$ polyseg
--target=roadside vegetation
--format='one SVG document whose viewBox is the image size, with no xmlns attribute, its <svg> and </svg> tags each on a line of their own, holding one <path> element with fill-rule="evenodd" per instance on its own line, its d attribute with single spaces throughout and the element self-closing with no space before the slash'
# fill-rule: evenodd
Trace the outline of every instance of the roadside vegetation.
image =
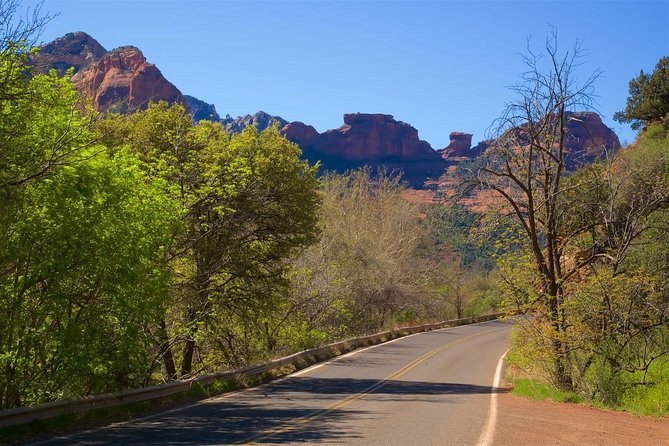
<svg viewBox="0 0 669 446">
<path fill-rule="evenodd" d="M 494 191 L 503 203 L 496 209 L 488 209 L 498 221 L 507 221 L 511 230 L 496 240 L 508 249 L 497 258 L 501 293 L 508 305 L 525 314 L 515 329 L 512 348 L 506 363 L 547 384 L 518 379 L 518 392 L 584 401 L 646 414 L 668 415 L 667 399 L 669 360 L 669 290 L 668 286 L 669 230 L 669 122 L 666 118 L 666 60 L 659 61 L 656 72 L 632 81 L 625 119 L 644 126 L 636 142 L 607 159 L 584 166 L 571 173 L 567 171 L 564 132 L 566 112 L 591 105 L 597 72 L 580 83 L 575 80 L 576 69 L 582 64 L 580 46 L 560 54 L 555 33 L 546 40 L 544 61 L 530 50 L 524 61 L 529 65 L 520 84 L 512 89 L 517 95 L 500 119 L 500 136 L 484 156 L 482 164 L 468 180 L 471 187 Z"/>
</svg>

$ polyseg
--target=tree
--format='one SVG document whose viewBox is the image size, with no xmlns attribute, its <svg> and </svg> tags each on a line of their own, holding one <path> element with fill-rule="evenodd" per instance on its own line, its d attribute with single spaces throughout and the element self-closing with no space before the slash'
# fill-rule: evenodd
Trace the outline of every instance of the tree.
<svg viewBox="0 0 669 446">
<path fill-rule="evenodd" d="M 619 122 L 624 123 L 631 123 L 632 128 L 638 130 L 644 125 L 662 118 L 669 113 L 669 56 L 661 58 L 656 65 L 655 69 L 651 75 L 646 74 L 642 70 L 637 78 L 633 79 L 629 82 L 629 95 L 625 111 L 614 113 L 614 119 Z"/>
<path fill-rule="evenodd" d="M 545 313 L 540 316 L 546 320 L 552 331 L 550 342 L 554 359 L 554 375 L 559 388 L 571 389 L 572 385 L 567 346 L 564 341 L 565 325 L 563 306 L 565 299 L 565 284 L 584 265 L 580 263 L 570 264 L 565 260 L 566 234 L 561 231 L 561 218 L 570 211 L 562 199 L 564 191 L 563 180 L 566 174 L 566 137 L 567 111 L 590 106 L 592 102 L 593 85 L 598 76 L 597 71 L 580 84 L 573 78 L 583 56 L 583 50 L 578 43 L 570 50 L 561 55 L 558 48 L 557 32 L 555 30 L 546 40 L 546 65 L 540 55 L 534 54 L 528 44 L 528 53 L 522 57 L 528 68 L 522 76 L 522 82 L 511 89 L 516 93 L 516 100 L 510 102 L 497 123 L 499 136 L 485 154 L 484 162 L 472 180 L 473 185 L 493 190 L 506 202 L 504 211 L 513 216 L 521 229 L 522 238 L 536 274 L 536 295 L 533 302 L 544 304 Z"/>
<path fill-rule="evenodd" d="M 26 95 L 28 91 L 16 88 L 18 79 L 30 70 L 25 63 L 43 28 L 54 17 L 42 12 L 42 2 L 27 10 L 23 18 L 19 13 L 21 4 L 19 0 L 0 0 L 0 101 L 17 99 Z"/>
<path fill-rule="evenodd" d="M 322 330 L 335 336 L 372 331 L 400 321 L 440 315 L 439 299 L 430 294 L 429 286 L 434 266 L 433 257 L 423 254 L 428 235 L 419 220 L 421 208 L 403 197 L 403 188 L 398 177 L 385 175 L 382 171 L 373 179 L 368 169 L 341 175 L 331 175 L 324 178 L 321 190 L 323 199 L 321 218 L 322 235 L 320 241 L 297 258 L 292 264 L 293 305 L 306 321 L 309 329 Z"/>
<path fill-rule="evenodd" d="M 651 245 L 656 247 L 666 234 L 666 220 L 659 218 L 669 204 L 669 189 L 666 176 L 667 150 L 666 129 L 652 128 L 640 138 L 633 150 L 621 152 L 611 159 L 594 163 L 568 174 L 564 170 L 563 141 L 566 103 L 585 94 L 586 105 L 589 91 L 576 86 L 576 94 L 561 87 L 568 84 L 566 73 L 557 68 L 574 65 L 556 59 L 549 44 L 553 73 L 521 90 L 522 101 L 511 105 L 513 110 L 523 110 L 527 121 L 510 126 L 486 156 L 486 161 L 473 183 L 494 190 L 507 204 L 499 210 L 515 217 L 519 233 L 505 241 L 520 248 L 499 262 L 505 294 L 513 298 L 519 307 L 533 312 L 536 317 L 525 322 L 526 333 L 516 347 L 525 350 L 536 363 L 550 365 L 547 369 L 557 387 L 577 390 L 610 403 L 615 399 L 614 391 L 623 374 L 641 370 L 645 373 L 653 362 L 667 354 L 667 298 L 656 260 L 651 267 L 641 267 L 638 253 Z M 551 105 L 535 118 L 528 111 L 547 100 Z"/>
<path fill-rule="evenodd" d="M 0 227 L 5 236 L 0 255 L 0 305 L 3 321 L 0 337 L 0 408 L 39 403 L 66 396 L 90 395 L 142 385 L 151 376 L 153 339 L 150 333 L 159 320 L 162 303 L 166 296 L 168 275 L 164 266 L 163 248 L 169 246 L 176 207 L 163 195 L 158 183 L 147 184 L 136 158 L 126 155 L 110 159 L 106 153 L 92 151 L 88 159 L 70 166 L 54 169 L 48 179 L 32 182 L 25 190 L 14 220 Z"/>
<path fill-rule="evenodd" d="M 252 127 L 230 139 L 218 123 L 203 121 L 195 126 L 182 106 L 161 102 L 129 116 L 111 116 L 99 123 L 98 129 L 104 142 L 117 149 L 127 146 L 142 159 L 148 177 L 166 180 L 166 193 L 180 204 L 183 229 L 173 235 L 176 242 L 170 255 L 173 280 L 170 306 L 165 308 L 165 319 L 162 324 L 161 345 L 164 366 L 170 379 L 195 373 L 194 363 L 204 367 L 224 366 L 224 344 L 219 342 L 229 314 L 237 310 L 241 313 L 276 294 L 276 289 L 287 286 L 282 278 L 286 258 L 316 240 L 318 204 L 316 168 L 299 159 L 300 149 L 289 142 L 274 127 L 259 133 Z"/>
</svg>

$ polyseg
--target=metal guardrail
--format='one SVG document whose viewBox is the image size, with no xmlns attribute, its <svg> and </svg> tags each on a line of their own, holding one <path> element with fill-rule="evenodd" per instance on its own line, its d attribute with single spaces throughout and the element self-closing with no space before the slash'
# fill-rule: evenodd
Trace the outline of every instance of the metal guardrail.
<svg viewBox="0 0 669 446">
<path fill-rule="evenodd" d="M 251 377 L 305 360 L 324 360 L 355 349 L 384 342 L 399 337 L 454 326 L 464 325 L 498 319 L 504 313 L 498 313 L 477 317 L 451 320 L 416 326 L 404 327 L 371 335 L 341 341 L 289 355 L 285 357 L 238 369 L 218 372 L 183 381 L 175 381 L 159 385 L 66 400 L 60 400 L 33 406 L 16 408 L 0 411 L 0 427 L 5 427 L 29 423 L 38 420 L 44 420 L 64 415 L 152 400 L 157 400 L 188 391 L 194 384 L 208 385 L 216 381 L 232 379 L 238 377 Z"/>
</svg>

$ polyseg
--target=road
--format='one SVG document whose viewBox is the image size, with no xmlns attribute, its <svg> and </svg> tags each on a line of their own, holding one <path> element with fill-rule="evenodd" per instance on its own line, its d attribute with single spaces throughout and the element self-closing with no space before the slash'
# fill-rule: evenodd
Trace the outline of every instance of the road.
<svg viewBox="0 0 669 446">
<path fill-rule="evenodd" d="M 353 352 L 325 363 L 316 365 L 274 382 L 238 393 L 218 396 L 184 408 L 175 409 L 140 419 L 62 438 L 55 438 L 43 444 L 121 445 L 134 444 L 314 444 L 408 445 L 456 444 L 477 445 L 488 419 L 495 372 L 500 358 L 508 348 L 511 322 L 492 321 L 417 334 Z"/>
</svg>

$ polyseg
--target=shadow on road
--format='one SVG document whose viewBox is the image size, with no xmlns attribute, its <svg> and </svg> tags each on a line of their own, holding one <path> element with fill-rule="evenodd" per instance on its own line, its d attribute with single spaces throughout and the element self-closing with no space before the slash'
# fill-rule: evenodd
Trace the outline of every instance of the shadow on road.
<svg viewBox="0 0 669 446">
<path fill-rule="evenodd" d="M 168 444 L 185 445 L 232 444 L 249 441 L 279 443 L 325 443 L 343 442 L 361 437 L 347 421 L 372 418 L 376 415 L 364 411 L 340 409 L 322 410 L 349 397 L 362 392 L 367 394 L 367 399 L 378 397 L 385 399 L 442 395 L 485 394 L 504 391 L 485 386 L 463 384 L 404 381 L 384 381 L 372 379 L 338 379 L 295 377 L 239 396 L 239 400 L 222 399 L 201 404 L 170 413 L 122 425 L 109 427 L 93 432 L 54 440 L 48 444 L 124 445 L 129 444 Z M 270 432 L 272 437 L 261 438 Z"/>
<path fill-rule="evenodd" d="M 417 395 L 472 394 L 504 393 L 508 390 L 484 386 L 468 384 L 412 381 L 386 381 L 374 379 L 328 378 L 302 377 L 295 377 L 279 383 L 264 391 L 264 395 L 272 397 L 281 397 L 281 394 L 290 393 L 307 393 L 317 395 L 339 395 L 356 394 L 362 392 L 373 394 L 404 395 Z"/>
<path fill-rule="evenodd" d="M 263 407 L 264 402 L 239 404 L 226 401 L 221 403 L 199 405 L 185 410 L 154 418 L 129 424 L 108 427 L 94 432 L 55 439 L 48 445 L 115 445 L 148 444 L 194 445 L 235 444 L 246 442 L 257 436 L 285 426 L 291 421 L 308 417 L 313 414 L 314 410 L 303 408 L 288 408 L 280 409 Z M 343 441 L 347 439 L 356 438 L 354 434 L 342 427 L 337 427 L 337 422 L 346 417 L 358 417 L 364 414 L 353 411 L 333 410 L 318 417 L 317 422 L 306 424 L 294 424 L 292 429 L 272 437 L 270 442 L 313 443 L 325 441 Z"/>
</svg>

